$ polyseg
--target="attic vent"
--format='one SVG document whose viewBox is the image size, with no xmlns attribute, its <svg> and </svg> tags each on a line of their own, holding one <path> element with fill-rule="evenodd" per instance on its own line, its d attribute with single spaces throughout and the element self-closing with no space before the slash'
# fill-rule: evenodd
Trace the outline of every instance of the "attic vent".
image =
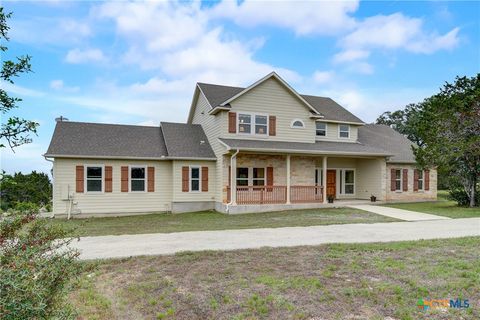
<svg viewBox="0 0 480 320">
<path fill-rule="evenodd" d="M 61 116 L 54 119 L 56 120 L 54 121 L 59 122 L 68 121 L 69 119 L 65 117 Z"/>
</svg>

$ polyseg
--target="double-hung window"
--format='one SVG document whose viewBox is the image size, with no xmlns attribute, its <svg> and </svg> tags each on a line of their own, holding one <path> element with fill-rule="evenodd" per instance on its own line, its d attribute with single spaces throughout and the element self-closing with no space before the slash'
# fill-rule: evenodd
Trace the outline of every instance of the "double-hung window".
<svg viewBox="0 0 480 320">
<path fill-rule="evenodd" d="M 237 170 L 237 179 L 236 177 L 237 186 L 247 186 L 251 185 L 256 186 L 264 186 L 266 183 L 266 172 L 265 168 L 258 168 L 239 167 Z"/>
<path fill-rule="evenodd" d="M 86 188 L 87 192 L 102 192 L 103 190 L 103 167 L 101 166 L 87 166 L 86 169 Z"/>
<path fill-rule="evenodd" d="M 349 138 L 350 136 L 350 127 L 349 125 L 341 124 L 339 126 L 339 138 Z"/>
<path fill-rule="evenodd" d="M 130 169 L 130 191 L 135 192 L 141 192 L 145 191 L 146 179 L 146 168 L 143 166 L 131 166 Z"/>
<path fill-rule="evenodd" d="M 237 178 L 236 183 L 237 181 L 237 186 L 248 186 L 249 182 L 249 168 L 237 168 Z"/>
<path fill-rule="evenodd" d="M 400 169 L 396 169 L 395 172 L 395 190 L 397 191 L 401 191 L 402 189 L 402 170 Z"/>
<path fill-rule="evenodd" d="M 316 122 L 316 136 L 323 137 L 327 136 L 326 135 L 327 129 L 327 124 L 324 122 Z"/>
<path fill-rule="evenodd" d="M 266 115 L 255 114 L 245 113 L 238 113 L 238 132 L 242 134 L 268 135 L 268 116 Z"/>
<path fill-rule="evenodd" d="M 340 176 L 340 194 L 349 195 L 354 195 L 355 193 L 355 170 L 343 169 L 339 170 Z"/>
<path fill-rule="evenodd" d="M 424 190 L 424 171 L 422 170 L 418 170 L 418 190 Z"/>
<path fill-rule="evenodd" d="M 200 167 L 190 167 L 190 191 L 200 191 L 200 187 L 201 175 Z"/>
<path fill-rule="evenodd" d="M 265 184 L 265 168 L 253 168 L 252 182 L 254 186 L 264 186 Z"/>
</svg>

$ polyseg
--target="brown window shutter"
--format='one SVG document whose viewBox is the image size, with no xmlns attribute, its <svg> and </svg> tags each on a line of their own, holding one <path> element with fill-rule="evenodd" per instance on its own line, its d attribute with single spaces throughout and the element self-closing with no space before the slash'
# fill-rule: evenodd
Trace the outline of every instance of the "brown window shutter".
<svg viewBox="0 0 480 320">
<path fill-rule="evenodd" d="M 228 169 L 228 186 L 231 186 L 232 185 L 231 172 L 231 166 L 229 166 Z"/>
<path fill-rule="evenodd" d="M 84 191 L 84 166 L 82 165 L 78 165 L 80 166 L 76 166 L 76 192 L 79 193 L 83 193 Z"/>
<path fill-rule="evenodd" d="M 228 115 L 228 127 L 229 133 L 236 133 L 236 112 L 229 112 Z"/>
<path fill-rule="evenodd" d="M 104 177 L 105 183 L 105 192 L 112 192 L 112 166 L 105 166 L 105 179 Z"/>
<path fill-rule="evenodd" d="M 425 170 L 424 173 L 424 190 L 427 191 L 429 190 L 430 171 L 429 170 Z"/>
<path fill-rule="evenodd" d="M 182 192 L 188 192 L 189 190 L 189 167 L 187 166 L 183 166 L 182 169 Z"/>
<path fill-rule="evenodd" d="M 403 177 L 402 175 L 403 180 L 402 183 L 403 187 L 403 191 L 408 191 L 408 169 L 403 169 Z"/>
<path fill-rule="evenodd" d="M 266 185 L 269 186 L 273 186 L 274 181 L 273 180 L 273 167 L 267 167 L 266 178 Z"/>
<path fill-rule="evenodd" d="M 418 191 L 418 181 L 419 175 L 418 171 L 420 170 L 415 169 L 414 172 L 414 186 L 413 190 L 416 191 Z"/>
<path fill-rule="evenodd" d="M 396 190 L 396 186 L 395 179 L 396 169 L 392 168 L 391 171 L 391 191 L 395 191 Z"/>
<path fill-rule="evenodd" d="M 128 166 L 122 166 L 121 169 L 121 192 L 128 192 L 129 188 L 128 186 L 129 180 L 128 176 L 129 172 Z"/>
<path fill-rule="evenodd" d="M 148 180 L 148 184 L 147 191 L 150 192 L 154 192 L 155 190 L 155 168 L 153 167 L 148 167 L 147 170 Z"/>
<path fill-rule="evenodd" d="M 269 116 L 269 135 L 271 136 L 275 136 L 276 134 L 276 116 Z"/>
<path fill-rule="evenodd" d="M 202 192 L 208 192 L 208 167 L 203 167 L 201 168 L 202 172 L 202 184 L 201 188 Z"/>
</svg>

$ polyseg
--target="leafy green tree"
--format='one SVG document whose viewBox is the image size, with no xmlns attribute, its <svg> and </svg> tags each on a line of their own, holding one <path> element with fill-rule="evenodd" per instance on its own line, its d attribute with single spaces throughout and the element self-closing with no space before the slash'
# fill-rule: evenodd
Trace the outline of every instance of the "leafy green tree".
<svg viewBox="0 0 480 320">
<path fill-rule="evenodd" d="M 3 7 L 0 7 L 0 52 L 3 60 L 2 69 L 0 73 L 0 80 L 7 83 L 14 84 L 13 79 L 21 74 L 31 72 L 31 65 L 30 63 L 31 57 L 27 55 L 18 57 L 13 61 L 4 59 L 5 55 L 8 50 L 4 43 L 9 41 L 8 32 L 10 28 L 7 24 L 7 19 L 11 18 L 12 13 L 5 13 Z M 13 149 L 23 144 L 32 142 L 30 135 L 37 132 L 38 123 L 15 116 L 7 117 L 3 116 L 0 131 L 0 149 L 6 146 L 4 142 L 8 143 L 9 147 Z M 0 113 L 5 114 L 18 107 L 18 103 L 22 101 L 21 98 L 9 96 L 2 86 L 0 89 Z"/>
<path fill-rule="evenodd" d="M 439 93 L 426 99 L 420 103 L 407 106 L 405 110 L 401 110 L 390 113 L 385 113 L 377 119 L 377 123 L 388 124 L 417 143 L 419 148 L 414 148 L 415 157 L 421 167 L 438 167 L 448 174 L 449 180 L 449 187 L 452 195 L 458 194 L 460 187 L 467 198 L 470 207 L 478 205 L 477 190 L 480 177 L 480 73 L 473 77 L 456 77 L 455 83 L 447 83 L 441 88 Z"/>
<path fill-rule="evenodd" d="M 62 226 L 51 224 L 45 219 L 38 218 L 36 213 L 32 211 L 14 213 L 0 215 L 0 319 L 6 320 L 35 319 L 75 319 L 75 311 L 68 301 L 68 293 L 76 283 L 75 279 L 79 276 L 82 269 L 77 260 L 79 254 L 77 250 L 68 247 L 72 240 L 69 230 Z"/>
<path fill-rule="evenodd" d="M 4 211 L 9 208 L 14 208 L 21 203 L 32 203 L 39 207 L 46 206 L 48 210 L 49 208 L 52 196 L 52 185 L 50 179 L 47 174 L 34 171 L 29 174 L 23 174 L 20 172 L 10 175 L 3 173 L 0 177 L 0 185 L 1 207 Z"/>
</svg>

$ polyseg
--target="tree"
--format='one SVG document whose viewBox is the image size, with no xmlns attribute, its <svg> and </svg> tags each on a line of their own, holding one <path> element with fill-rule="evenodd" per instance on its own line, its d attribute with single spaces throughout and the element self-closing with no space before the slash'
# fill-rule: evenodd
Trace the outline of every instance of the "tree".
<svg viewBox="0 0 480 320">
<path fill-rule="evenodd" d="M 14 208 L 21 203 L 32 203 L 39 207 L 44 206 L 49 207 L 52 195 L 52 184 L 47 174 L 40 172 L 40 173 L 34 171 L 29 174 L 23 174 L 20 172 L 10 175 L 3 173 L 0 177 L 0 185 L 1 209 L 5 210 L 10 208 Z"/>
<path fill-rule="evenodd" d="M 15 116 L 7 118 L 5 122 L 2 120 L 0 131 L 0 141 L 5 141 L 12 150 L 16 147 L 31 142 L 30 134 L 37 132 L 38 123 Z M 17 77 L 21 74 L 31 72 L 30 55 L 16 57 L 16 61 L 8 60 L 3 61 L 2 69 L 0 73 L 0 79 L 4 82 L 14 84 L 13 78 Z M 12 13 L 4 13 L 4 8 L 0 7 L 0 49 L 3 58 L 8 49 L 3 43 L 9 41 L 8 32 L 10 28 L 7 24 L 7 19 L 11 18 Z M 0 89 L 0 99 L 1 103 L 0 110 L 1 114 L 5 114 L 18 107 L 18 103 L 22 101 L 21 98 L 9 96 L 3 86 Z M 0 148 L 4 148 L 5 144 L 0 142 Z"/>
<path fill-rule="evenodd" d="M 447 83 L 441 88 L 439 93 L 417 104 L 407 106 L 405 110 L 401 110 L 391 113 L 384 113 L 377 119 L 377 123 L 388 124 L 417 143 L 418 147 L 413 149 L 417 161 L 421 167 L 441 167 L 443 171 L 447 172 L 449 177 L 449 187 L 452 195 L 460 186 L 468 198 L 468 202 L 471 207 L 478 205 L 477 192 L 478 183 L 480 179 L 480 73 L 473 77 L 456 77 L 454 84 Z"/>
<path fill-rule="evenodd" d="M 82 270 L 77 260 L 79 252 L 68 247 L 72 240 L 69 235 L 71 231 L 62 226 L 50 223 L 45 219 L 38 218 L 35 212 L 16 212 L 0 216 L 0 319 L 8 320 L 25 319 L 75 319 L 75 311 L 68 301 L 68 294 Z"/>
</svg>

